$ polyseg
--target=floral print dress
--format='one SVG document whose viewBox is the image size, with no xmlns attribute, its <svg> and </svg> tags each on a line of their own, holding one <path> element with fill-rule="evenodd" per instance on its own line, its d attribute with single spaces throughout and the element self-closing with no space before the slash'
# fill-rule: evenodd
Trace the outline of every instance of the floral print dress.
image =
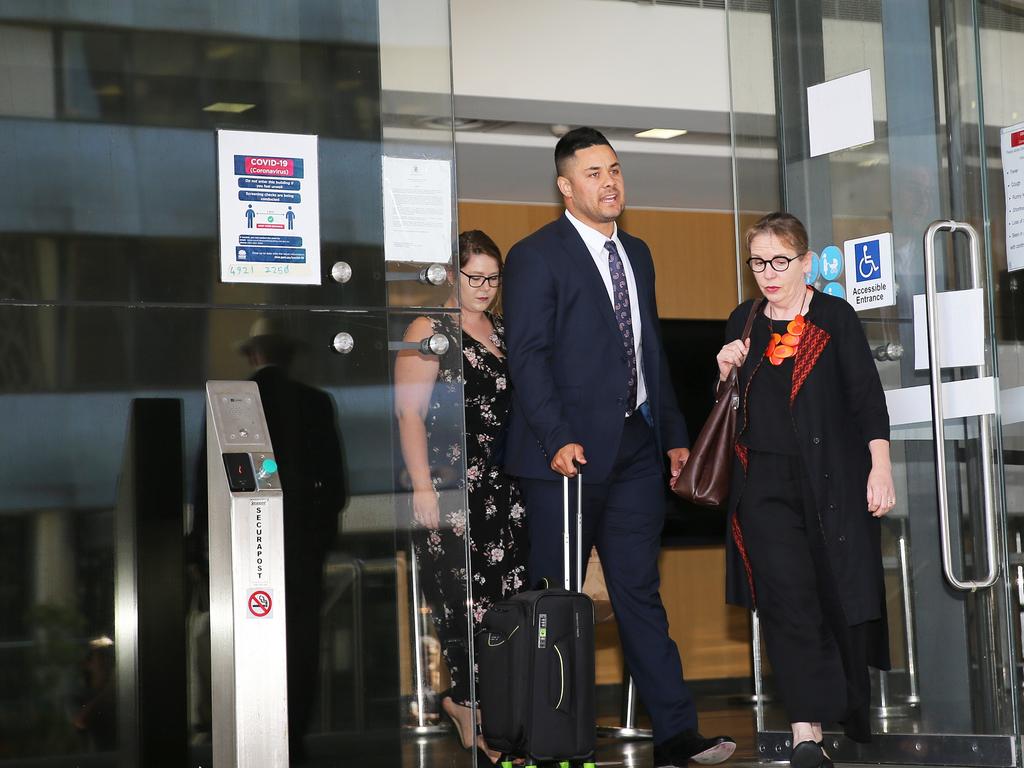
<svg viewBox="0 0 1024 768">
<path fill-rule="evenodd" d="M 469 536 L 473 633 L 491 605 L 525 588 L 526 568 L 525 510 L 516 484 L 492 459 L 511 405 L 503 326 L 499 316 L 488 314 L 494 328 L 490 341 L 502 354 L 501 358 L 467 334 L 462 334 L 461 362 L 456 344 L 442 357 L 426 421 L 429 455 L 434 485 L 441 492 L 441 527 L 422 531 L 415 537 L 421 582 L 453 682 L 448 694 L 458 703 L 469 703 L 466 597 L 466 540 Z M 447 315 L 432 319 L 433 332 L 459 338 L 458 318 Z M 451 404 L 458 402 L 461 386 L 465 405 L 465 432 L 453 421 Z M 464 508 L 451 502 L 463 496 L 450 490 L 465 488 L 469 506 L 468 527 Z M 460 472 L 463 440 L 466 452 L 464 475 Z"/>
</svg>

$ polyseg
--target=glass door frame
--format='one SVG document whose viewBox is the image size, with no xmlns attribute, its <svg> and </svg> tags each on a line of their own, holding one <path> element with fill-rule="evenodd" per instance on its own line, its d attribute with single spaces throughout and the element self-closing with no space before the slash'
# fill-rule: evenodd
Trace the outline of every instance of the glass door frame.
<svg viewBox="0 0 1024 768">
<path fill-rule="evenodd" d="M 890 558 L 906 628 L 899 650 L 904 657 L 903 680 L 895 697 L 884 672 L 874 679 L 875 737 L 864 746 L 830 732 L 825 735 L 831 756 L 838 762 L 1013 766 L 1021 764 L 1018 664 L 1006 539 L 1007 522 L 1001 437 L 998 400 L 994 393 L 992 410 L 977 416 L 946 420 L 953 439 L 944 442 L 943 465 L 951 479 L 952 518 L 938 523 L 937 462 L 930 422 L 893 431 L 893 461 L 905 505 L 890 521 Z M 915 0 L 898 3 L 882 0 L 879 25 L 884 70 L 872 74 L 886 89 L 887 114 L 880 126 L 876 105 L 876 146 L 847 151 L 887 155 L 892 209 L 882 211 L 896 242 L 905 243 L 911 258 L 902 268 L 897 257 L 896 280 L 903 285 L 894 311 L 868 311 L 862 318 L 873 344 L 880 331 L 885 344 L 876 351 L 891 362 L 886 388 L 926 386 L 936 411 L 942 413 L 941 396 L 935 396 L 933 381 L 945 380 L 945 387 L 988 375 L 997 391 L 998 379 L 989 221 L 978 14 L 975 1 Z M 846 72 L 828 73 L 824 13 L 823 0 L 773 0 L 771 26 L 781 207 L 800 216 L 807 223 L 813 249 L 844 239 L 833 209 L 845 205 L 832 197 L 838 181 L 829 157 L 808 157 L 806 88 Z M 916 372 L 913 359 L 913 295 L 976 286 L 984 288 L 986 361 L 982 368 Z M 787 759 L 792 737 L 772 715 L 764 684 L 759 627 L 755 614 L 753 639 L 758 754 L 767 759 Z M 901 190 L 916 181 L 934 189 L 923 204 L 908 202 Z M 973 225 L 975 240 L 958 237 L 935 241 L 937 231 L 965 232 L 964 223 Z M 963 699 L 940 700 L 939 686 L 963 692 Z M 954 624 L 961 621 L 959 638 L 934 631 Z M 924 181 L 906 173 L 909 167 L 930 168 Z M 841 3 L 830 3 L 832 18 L 842 17 Z M 924 252 L 932 250 L 932 269 L 924 269 Z M 981 578 L 987 559 L 995 578 Z M 994 508 L 977 503 L 979 497 L 989 497 Z M 958 562 L 933 556 L 948 551 Z"/>
</svg>

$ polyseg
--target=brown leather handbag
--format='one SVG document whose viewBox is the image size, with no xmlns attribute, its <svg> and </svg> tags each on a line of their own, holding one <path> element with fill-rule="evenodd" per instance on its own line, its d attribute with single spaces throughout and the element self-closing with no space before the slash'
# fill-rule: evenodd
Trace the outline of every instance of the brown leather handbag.
<svg viewBox="0 0 1024 768">
<path fill-rule="evenodd" d="M 679 496 L 693 503 L 704 506 L 722 506 L 728 498 L 736 432 L 737 411 L 739 404 L 738 367 L 734 367 L 725 381 L 719 383 L 716 394 L 716 401 L 690 452 L 689 458 L 672 489 Z M 749 337 L 754 319 L 764 300 L 757 298 L 753 303 L 740 339 L 745 340 Z"/>
</svg>

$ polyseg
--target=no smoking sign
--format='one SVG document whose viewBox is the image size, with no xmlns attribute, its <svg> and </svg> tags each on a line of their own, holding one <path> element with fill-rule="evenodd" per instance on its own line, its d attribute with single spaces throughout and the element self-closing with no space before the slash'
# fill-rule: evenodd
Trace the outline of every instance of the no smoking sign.
<svg viewBox="0 0 1024 768">
<path fill-rule="evenodd" d="M 250 590 L 247 601 L 249 618 L 272 618 L 273 604 L 272 593 L 268 590 L 261 589 L 259 590 Z"/>
</svg>

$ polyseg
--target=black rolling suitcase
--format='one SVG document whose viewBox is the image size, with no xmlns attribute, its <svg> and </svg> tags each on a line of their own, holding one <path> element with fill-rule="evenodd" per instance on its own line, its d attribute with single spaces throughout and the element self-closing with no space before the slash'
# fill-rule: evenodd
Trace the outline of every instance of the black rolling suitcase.
<svg viewBox="0 0 1024 768">
<path fill-rule="evenodd" d="M 494 605 L 484 617 L 476 641 L 480 686 L 479 695 L 484 739 L 492 749 L 503 751 L 503 768 L 511 768 L 510 758 L 523 757 L 531 767 L 538 761 L 557 761 L 566 767 L 570 761 L 583 761 L 583 768 L 594 768 L 593 757 L 596 741 L 594 609 L 590 597 L 570 589 L 569 478 L 564 478 L 563 588 L 550 588 L 524 592 Z M 577 519 L 576 586 L 582 585 L 582 480 L 577 472 Z"/>
</svg>

